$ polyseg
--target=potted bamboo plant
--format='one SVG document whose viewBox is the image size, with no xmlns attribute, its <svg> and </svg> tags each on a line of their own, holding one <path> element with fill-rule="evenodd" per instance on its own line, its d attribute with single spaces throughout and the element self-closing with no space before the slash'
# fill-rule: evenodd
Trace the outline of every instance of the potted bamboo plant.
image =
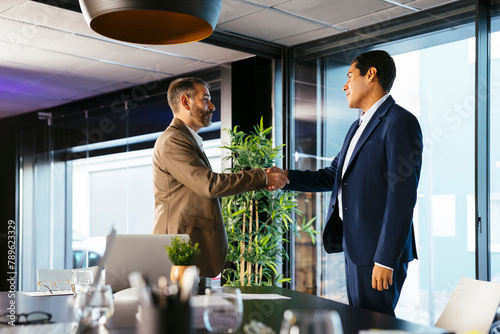
<svg viewBox="0 0 500 334">
<path fill-rule="evenodd" d="M 174 237 L 172 241 L 170 246 L 165 246 L 166 251 L 169 258 L 173 265 L 171 269 L 170 279 L 174 282 L 178 282 L 181 281 L 184 272 L 189 266 L 194 266 L 194 262 L 200 251 L 198 242 L 193 245 L 190 239 L 185 240 L 181 240 L 180 237 Z"/>
<path fill-rule="evenodd" d="M 223 271 L 223 278 L 226 285 L 277 285 L 290 280 L 281 274 L 279 268 L 282 259 L 288 260 L 288 255 L 282 245 L 289 241 L 284 237 L 287 231 L 300 237 L 299 232 L 304 232 L 311 237 L 314 244 L 317 232 L 313 226 L 314 218 L 306 222 L 302 220 L 302 213 L 298 208 L 294 198 L 297 193 L 286 191 L 274 191 L 260 190 L 228 197 L 222 198 L 224 220 L 228 237 L 229 249 L 226 261 L 232 265 Z M 225 159 L 231 159 L 232 165 L 229 172 L 236 172 L 247 169 L 272 167 L 277 158 L 281 158 L 281 150 L 284 145 L 273 147 L 273 140 L 269 138 L 272 132 L 272 127 L 264 128 L 262 118 L 259 125 L 254 127 L 254 131 L 249 134 L 238 130 L 237 126 L 232 130 L 226 129 L 230 138 L 230 143 L 222 147 L 230 151 L 230 155 Z M 300 225 L 297 220 L 303 221 Z"/>
</svg>

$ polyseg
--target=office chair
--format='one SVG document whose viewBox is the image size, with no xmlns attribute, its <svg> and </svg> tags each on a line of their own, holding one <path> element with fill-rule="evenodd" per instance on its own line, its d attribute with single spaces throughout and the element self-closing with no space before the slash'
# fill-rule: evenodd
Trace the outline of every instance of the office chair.
<svg viewBox="0 0 500 334">
<path fill-rule="evenodd" d="M 495 317 L 495 314 L 500 302 L 500 282 L 491 282 L 476 280 L 465 277 L 461 277 L 449 301 L 435 325 L 435 327 L 439 327 L 455 333 L 464 333 L 470 331 L 478 331 L 482 333 L 488 333 Z"/>
</svg>

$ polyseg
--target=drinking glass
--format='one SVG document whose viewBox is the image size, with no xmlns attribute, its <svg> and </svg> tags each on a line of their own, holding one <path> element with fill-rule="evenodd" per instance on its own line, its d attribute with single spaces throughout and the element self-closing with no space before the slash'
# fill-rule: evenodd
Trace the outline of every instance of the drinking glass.
<svg viewBox="0 0 500 334">
<path fill-rule="evenodd" d="M 108 320 L 114 313 L 114 303 L 112 290 L 110 285 L 103 286 L 103 285 L 94 286 L 88 285 L 82 288 L 77 295 L 74 304 L 74 311 L 77 318 L 85 325 L 90 327 L 94 327 L 106 324 Z"/>
<path fill-rule="evenodd" d="M 86 287 L 90 286 L 93 282 L 94 278 L 93 276 L 93 272 L 90 270 L 76 270 L 72 272 L 71 287 L 72 291 L 76 296 L 79 292 L 79 291 Z"/>
<path fill-rule="evenodd" d="M 211 289 L 207 289 L 206 295 L 204 299 L 204 322 L 207 330 L 212 333 L 235 333 L 241 325 L 243 313 L 243 303 L 240 289 L 229 287 L 214 287 Z"/>
<path fill-rule="evenodd" d="M 284 313 L 281 327 L 280 334 L 343 334 L 343 331 L 340 316 L 336 311 L 330 310 L 286 310 Z"/>
</svg>

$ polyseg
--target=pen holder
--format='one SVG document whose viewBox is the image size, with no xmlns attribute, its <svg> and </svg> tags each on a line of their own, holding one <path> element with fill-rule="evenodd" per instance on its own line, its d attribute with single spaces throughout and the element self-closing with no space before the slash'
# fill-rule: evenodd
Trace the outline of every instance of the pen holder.
<svg viewBox="0 0 500 334">
<path fill-rule="evenodd" d="M 183 333 L 190 334 L 194 333 L 192 322 L 192 312 L 189 302 L 181 302 L 177 300 L 169 302 L 168 306 L 147 306 L 141 305 L 138 317 L 138 334 L 154 334 L 177 333 Z"/>
</svg>

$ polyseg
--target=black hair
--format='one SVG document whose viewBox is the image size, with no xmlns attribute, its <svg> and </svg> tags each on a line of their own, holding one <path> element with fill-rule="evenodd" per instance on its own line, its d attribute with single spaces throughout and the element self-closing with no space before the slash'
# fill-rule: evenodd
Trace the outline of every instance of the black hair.
<svg viewBox="0 0 500 334">
<path fill-rule="evenodd" d="M 369 68 L 373 67 L 377 69 L 377 74 L 378 80 L 383 89 L 387 92 L 389 92 L 394 82 L 396 75 L 396 69 L 395 64 L 393 59 L 387 52 L 380 50 L 376 50 L 374 51 L 367 52 L 359 55 L 352 60 L 351 64 L 355 64 L 355 66 L 359 69 L 362 76 L 365 76 Z"/>
</svg>

